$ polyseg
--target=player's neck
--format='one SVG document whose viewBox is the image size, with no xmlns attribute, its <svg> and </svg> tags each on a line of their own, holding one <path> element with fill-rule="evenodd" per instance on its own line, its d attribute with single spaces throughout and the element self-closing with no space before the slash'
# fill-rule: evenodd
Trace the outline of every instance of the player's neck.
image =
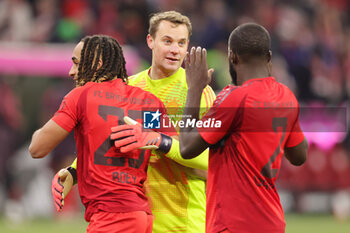
<svg viewBox="0 0 350 233">
<path fill-rule="evenodd" d="M 157 66 L 152 66 L 148 74 L 151 79 L 153 80 L 157 80 L 169 77 L 177 72 L 177 70 L 171 72 L 167 72 L 163 70 L 156 67 Z"/>
<path fill-rule="evenodd" d="M 247 64 L 241 65 L 240 69 L 238 70 L 237 71 L 238 81 L 238 85 L 242 85 L 245 82 L 251 79 L 261 78 L 270 77 L 271 75 L 271 73 L 269 68 L 266 64 L 253 64 L 255 65 Z"/>
</svg>

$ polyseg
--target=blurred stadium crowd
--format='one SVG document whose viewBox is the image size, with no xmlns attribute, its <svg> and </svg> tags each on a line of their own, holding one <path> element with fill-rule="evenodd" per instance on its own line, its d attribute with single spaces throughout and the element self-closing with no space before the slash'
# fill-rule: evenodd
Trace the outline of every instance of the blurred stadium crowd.
<svg viewBox="0 0 350 233">
<path fill-rule="evenodd" d="M 163 10 L 176 10 L 188 16 L 192 22 L 193 30 L 190 45 L 199 45 L 208 49 L 208 66 L 215 68 L 215 78 L 212 84 L 213 89 L 219 91 L 230 82 L 227 60 L 227 39 L 233 28 L 242 22 L 255 21 L 267 28 L 272 36 L 273 68 L 274 76 L 293 90 L 302 105 L 302 109 L 316 108 L 321 109 L 333 108 L 343 110 L 348 115 L 350 88 L 350 2 L 346 0 L 117 0 L 1 0 L 0 5 L 0 44 L 10 42 L 17 45 L 26 44 L 40 44 L 75 43 L 84 36 L 90 34 L 107 34 L 113 36 L 123 45 L 132 49 L 138 62 L 128 70 L 130 75 L 150 65 L 151 53 L 146 44 L 149 14 Z M 49 187 L 54 171 L 69 164 L 74 156 L 74 142 L 72 136 L 51 155 L 41 161 L 33 161 L 27 151 L 29 137 L 35 129 L 48 120 L 56 110 L 62 98 L 73 86 L 73 82 L 68 78 L 56 77 L 38 77 L 31 74 L 20 75 L 4 73 L 0 71 L 0 215 L 4 213 L 15 219 L 18 218 L 14 210 L 26 212 L 35 210 L 38 215 L 47 216 L 47 210 L 54 212 Z M 344 206 L 350 208 L 350 137 L 347 127 L 348 117 L 340 119 L 341 129 L 333 132 L 326 126 L 335 122 L 336 116 L 326 110 L 321 115 L 309 113 L 308 120 L 301 120 L 305 127 L 316 122 L 318 126 L 307 133 L 310 144 L 309 158 L 304 166 L 296 168 L 291 167 L 284 163 L 280 172 L 279 182 L 282 200 L 289 211 L 333 212 L 336 214 L 343 211 Z M 27 202 L 42 203 L 41 207 Z"/>
</svg>

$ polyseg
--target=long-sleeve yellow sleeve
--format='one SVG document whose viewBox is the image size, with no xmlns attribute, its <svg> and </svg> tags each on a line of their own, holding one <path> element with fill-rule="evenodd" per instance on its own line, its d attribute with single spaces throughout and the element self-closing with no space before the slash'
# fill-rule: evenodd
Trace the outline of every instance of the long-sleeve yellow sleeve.
<svg viewBox="0 0 350 233">
<path fill-rule="evenodd" d="M 184 166 L 193 168 L 197 169 L 206 170 L 208 169 L 208 163 L 209 149 L 207 149 L 201 153 L 201 154 L 194 158 L 190 159 L 183 159 L 180 153 L 179 141 L 173 138 L 172 141 L 172 145 L 170 150 L 165 156 Z"/>
</svg>

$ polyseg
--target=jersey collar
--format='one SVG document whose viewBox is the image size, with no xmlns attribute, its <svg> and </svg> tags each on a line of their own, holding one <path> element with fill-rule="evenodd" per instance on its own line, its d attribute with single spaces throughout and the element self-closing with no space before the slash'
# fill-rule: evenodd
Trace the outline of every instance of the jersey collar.
<svg viewBox="0 0 350 233">
<path fill-rule="evenodd" d="M 252 83 L 258 81 L 265 81 L 269 79 L 270 80 L 274 80 L 276 79 L 272 76 L 269 77 L 257 78 L 250 79 L 246 81 L 242 84 L 242 86 L 251 84 Z"/>
</svg>

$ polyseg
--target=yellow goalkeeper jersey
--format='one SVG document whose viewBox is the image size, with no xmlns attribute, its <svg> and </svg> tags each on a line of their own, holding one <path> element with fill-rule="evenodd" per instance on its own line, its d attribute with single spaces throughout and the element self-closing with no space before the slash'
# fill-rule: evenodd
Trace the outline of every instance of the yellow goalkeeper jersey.
<svg viewBox="0 0 350 233">
<path fill-rule="evenodd" d="M 151 157 L 148 169 L 148 179 L 145 186 L 154 218 L 153 233 L 177 232 L 198 233 L 205 233 L 206 181 L 200 179 L 191 174 L 185 167 L 164 156 L 153 153 Z M 152 80 L 149 76 L 149 72 L 151 68 L 129 77 L 129 85 L 136 86 L 152 93 L 162 100 L 172 121 L 180 120 L 185 105 L 188 87 L 187 87 L 185 70 L 181 68 L 174 74 L 169 77 L 157 80 Z M 203 91 L 201 102 L 201 117 L 211 107 L 216 95 L 209 85 Z M 207 169 L 208 158 L 205 159 L 205 166 Z"/>
</svg>

